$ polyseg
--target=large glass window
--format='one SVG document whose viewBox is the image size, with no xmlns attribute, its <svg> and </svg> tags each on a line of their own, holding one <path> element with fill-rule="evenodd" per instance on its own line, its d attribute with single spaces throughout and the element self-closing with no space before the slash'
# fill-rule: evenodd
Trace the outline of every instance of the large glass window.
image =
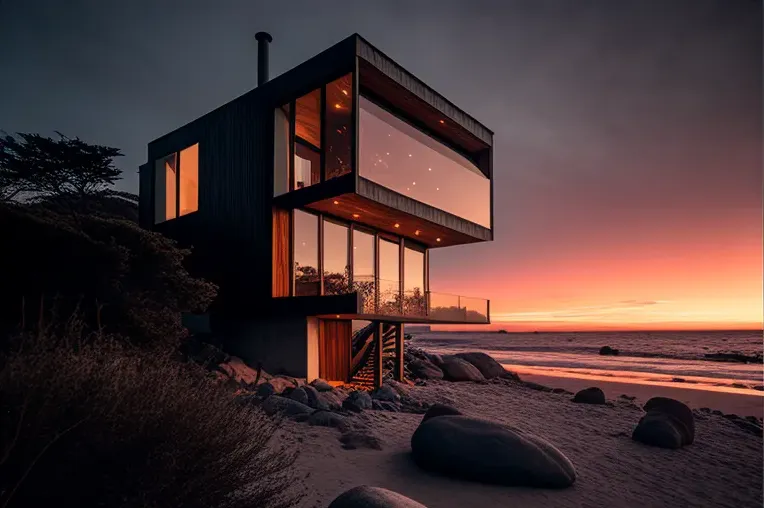
<svg viewBox="0 0 764 508">
<path fill-rule="evenodd" d="M 325 134 L 325 179 L 329 179 L 349 173 L 352 167 L 351 162 L 351 153 L 352 135 L 351 130 L 353 97 L 352 92 L 352 73 L 330 83 L 326 87 Z"/>
<path fill-rule="evenodd" d="M 318 233 L 318 216 L 298 210 L 294 210 L 294 226 L 293 243 L 295 290 L 295 296 L 320 295 L 320 277 L 318 268 L 319 264 Z"/>
<path fill-rule="evenodd" d="M 424 251 L 407 245 L 404 249 L 404 315 L 421 316 L 426 315 L 425 284 L 425 255 Z"/>
<path fill-rule="evenodd" d="M 176 217 L 176 182 L 177 178 L 176 169 L 176 154 L 174 153 L 155 161 L 155 186 L 154 190 L 155 200 L 155 223 L 159 223 Z"/>
<path fill-rule="evenodd" d="M 178 190 L 179 204 L 179 215 L 184 215 L 194 212 L 198 210 L 198 144 L 195 144 L 179 152 L 179 163 L 180 167 L 179 174 L 179 181 L 180 185 Z"/>
<path fill-rule="evenodd" d="M 290 137 L 290 106 L 287 104 L 279 108 L 276 108 L 274 114 L 274 197 L 288 192 L 289 188 L 290 154 L 289 135 Z"/>
<path fill-rule="evenodd" d="M 389 313 L 399 309 L 400 303 L 400 244 L 380 238 L 379 243 L 379 278 L 378 282 L 379 300 L 379 308 L 381 313 Z"/>
<path fill-rule="evenodd" d="M 362 307 L 366 313 L 373 313 L 376 305 L 375 295 L 376 291 L 375 252 L 375 236 L 357 229 L 353 229 L 353 290 L 361 296 L 362 300 Z"/>
<path fill-rule="evenodd" d="M 296 100 L 295 136 L 303 140 L 319 149 L 321 148 L 320 127 L 321 95 L 321 90 L 317 89 Z"/>
<path fill-rule="evenodd" d="M 199 157 L 199 147 L 198 143 L 171 154 L 155 161 L 155 175 L 154 204 L 155 224 L 197 211 L 198 207 Z"/>
<path fill-rule="evenodd" d="M 402 194 L 485 227 L 490 227 L 490 182 L 471 161 L 378 106 L 362 96 L 359 101 L 359 175 Z"/>
<path fill-rule="evenodd" d="M 320 153 L 312 148 L 303 144 L 298 141 L 295 145 L 294 169 L 295 173 L 295 189 L 300 189 L 320 182 Z"/>
<path fill-rule="evenodd" d="M 344 294 L 349 292 L 349 278 L 350 274 L 349 257 L 349 227 L 324 219 L 323 246 L 324 294 L 329 295 Z"/>
</svg>

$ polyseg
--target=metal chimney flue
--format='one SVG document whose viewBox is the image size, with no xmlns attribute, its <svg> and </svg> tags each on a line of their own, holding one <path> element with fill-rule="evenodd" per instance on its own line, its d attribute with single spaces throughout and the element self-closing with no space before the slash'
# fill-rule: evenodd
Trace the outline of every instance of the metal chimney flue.
<svg viewBox="0 0 764 508">
<path fill-rule="evenodd" d="M 268 72 L 269 74 L 269 45 L 272 41 L 272 36 L 266 32 L 257 32 L 255 38 L 258 42 L 258 75 L 257 80 L 258 86 L 260 86 L 269 80 Z"/>
</svg>

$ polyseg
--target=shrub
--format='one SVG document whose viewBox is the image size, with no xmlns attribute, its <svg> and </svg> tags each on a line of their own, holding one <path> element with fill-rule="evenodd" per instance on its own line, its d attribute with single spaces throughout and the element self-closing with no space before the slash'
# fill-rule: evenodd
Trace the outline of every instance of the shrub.
<svg viewBox="0 0 764 508">
<path fill-rule="evenodd" d="M 291 466 L 296 456 L 293 450 L 272 443 L 277 424 L 258 409 L 236 401 L 233 395 L 215 384 L 202 370 L 164 355 L 159 356 L 106 338 L 84 342 L 43 337 L 24 337 L 22 348 L 2 358 L 0 376 L 0 506 L 11 508 L 32 506 L 121 507 L 238 508 L 290 506 L 301 497 L 295 492 Z M 80 335 L 70 327 L 69 338 Z"/>
<path fill-rule="evenodd" d="M 0 337 L 22 322 L 31 322 L 41 315 L 40 308 L 51 309 L 56 298 L 56 307 L 62 315 L 69 315 L 79 308 L 86 323 L 92 330 L 129 337 L 136 344 L 169 344 L 175 346 L 186 333 L 180 321 L 182 312 L 202 312 L 216 296 L 215 285 L 190 276 L 183 263 L 189 251 L 177 248 L 175 242 L 159 234 L 144 230 L 130 220 L 96 215 L 63 214 L 43 207 L 0 204 L 0 229 L 3 233 L 3 244 L 11 247 L 0 250 Z"/>
</svg>

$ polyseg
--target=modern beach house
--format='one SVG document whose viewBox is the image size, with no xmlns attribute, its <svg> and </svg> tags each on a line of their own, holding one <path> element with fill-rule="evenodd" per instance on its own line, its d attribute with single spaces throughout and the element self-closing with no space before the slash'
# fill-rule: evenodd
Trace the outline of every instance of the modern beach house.
<svg viewBox="0 0 764 508">
<path fill-rule="evenodd" d="M 357 35 L 353 35 L 276 78 L 268 80 L 268 33 L 258 34 L 258 87 L 221 107 L 149 143 L 148 162 L 140 167 L 140 225 L 164 234 L 193 249 L 187 264 L 191 273 L 218 284 L 219 296 L 205 317 L 214 335 L 222 337 L 227 351 L 260 364 L 267 372 L 379 387 L 384 377 L 403 378 L 403 324 L 487 324 L 491 320 L 488 300 L 440 293 L 429 277 L 430 258 L 441 248 L 493 240 L 493 203 L 492 132 Z"/>
</svg>

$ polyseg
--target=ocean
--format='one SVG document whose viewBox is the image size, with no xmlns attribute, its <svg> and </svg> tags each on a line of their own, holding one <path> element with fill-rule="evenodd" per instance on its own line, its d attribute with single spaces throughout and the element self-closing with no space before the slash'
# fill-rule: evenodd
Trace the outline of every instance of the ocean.
<svg viewBox="0 0 764 508">
<path fill-rule="evenodd" d="M 764 389 L 764 366 L 761 359 L 764 349 L 761 331 L 661 332 L 509 333 L 441 332 L 416 332 L 408 343 L 431 352 L 446 354 L 468 351 L 482 351 L 492 356 L 510 370 L 522 374 L 607 380 L 641 384 L 676 386 L 681 382 L 687 388 L 742 393 L 761 394 Z M 609 346 L 620 351 L 616 356 L 599 355 L 602 346 Z M 746 362 L 743 357 L 734 358 L 727 355 L 742 355 L 750 359 Z"/>
</svg>

